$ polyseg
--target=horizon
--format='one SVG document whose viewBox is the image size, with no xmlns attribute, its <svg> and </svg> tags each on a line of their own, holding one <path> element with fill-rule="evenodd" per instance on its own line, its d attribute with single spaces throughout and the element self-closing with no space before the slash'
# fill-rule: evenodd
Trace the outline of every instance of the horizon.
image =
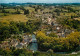
<svg viewBox="0 0 80 56">
<path fill-rule="evenodd" d="M 71 4 L 69 3 L 45 3 L 46 4 Z M 39 3 L 37 2 L 23 2 L 26 3 Z M 0 3 L 1 4 L 10 4 L 8 3 Z M 19 3 L 17 2 L 9 2 L 12 3 Z M 80 2 L 72 2 L 75 3 L 80 3 Z M 20 3 L 18 4 L 22 4 L 24 3 Z M 41 3 L 42 3 L 42 2 L 38 2 Z M 43 3 L 43 4 L 44 4 L 44 3 Z"/>
<path fill-rule="evenodd" d="M 0 3 L 29 3 L 27 2 L 34 3 L 80 3 L 80 0 L 55 0 L 57 1 L 53 0 L 0 0 Z"/>
</svg>

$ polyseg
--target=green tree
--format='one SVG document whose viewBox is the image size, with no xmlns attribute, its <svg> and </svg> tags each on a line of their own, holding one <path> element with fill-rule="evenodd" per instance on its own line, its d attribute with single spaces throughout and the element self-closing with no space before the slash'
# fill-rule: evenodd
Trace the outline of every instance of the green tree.
<svg viewBox="0 0 80 56">
<path fill-rule="evenodd" d="M 54 33 L 50 33 L 49 36 L 52 37 L 59 37 Z"/>
<path fill-rule="evenodd" d="M 29 14 L 30 13 L 28 9 L 26 10 L 24 10 L 24 15 Z"/>
<path fill-rule="evenodd" d="M 13 34 L 18 34 L 19 32 L 19 28 L 15 25 L 10 25 L 10 33 Z"/>
</svg>

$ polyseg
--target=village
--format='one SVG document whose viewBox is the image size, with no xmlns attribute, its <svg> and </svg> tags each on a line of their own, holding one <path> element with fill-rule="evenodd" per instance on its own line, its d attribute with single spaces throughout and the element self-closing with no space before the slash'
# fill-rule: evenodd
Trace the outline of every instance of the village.
<svg viewBox="0 0 80 56">
<path fill-rule="evenodd" d="M 67 55 L 71 55 L 75 54 L 77 55 L 80 50 L 80 8 L 78 4 L 78 6 L 74 4 L 75 5 L 67 4 L 69 5 L 65 4 L 64 5 L 62 4 L 54 4 L 38 3 L 10 3 L 8 4 L 1 4 L 0 7 L 0 55 L 9 56 L 9 55 L 14 56 L 31 56 L 29 55 L 34 56 L 39 56 L 37 55 L 42 56 L 42 55 L 45 56 L 54 56 L 58 55 L 58 53 L 62 55 L 62 56 Z"/>
<path fill-rule="evenodd" d="M 39 14 L 39 15 L 38 14 L 34 16 L 38 18 L 41 18 L 41 21 L 42 23 L 41 23 L 41 26 L 39 28 L 40 31 L 46 31 L 46 35 L 50 34 L 52 32 L 55 33 L 58 37 L 66 37 L 66 35 L 70 34 L 71 32 L 74 32 L 74 30 L 71 30 L 67 28 L 64 28 L 64 26 L 63 26 L 57 22 L 57 18 L 56 17 L 53 17 L 53 15 L 50 13 L 49 12 L 45 12 L 46 13 L 42 12 L 42 14 L 41 15 Z M 43 13 L 44 13 L 44 14 Z"/>
<path fill-rule="evenodd" d="M 41 24 L 38 30 L 43 31 L 47 32 L 46 33 L 46 35 L 48 35 L 52 32 L 56 34 L 56 35 L 59 37 L 57 38 L 62 37 L 66 38 L 66 35 L 70 34 L 70 33 L 75 31 L 71 30 L 70 30 L 66 28 L 62 28 L 64 27 L 57 22 L 57 18 L 51 16 L 53 16 L 51 13 L 47 12 L 46 13 L 42 12 L 44 14 L 41 14 L 37 15 L 39 14 L 34 14 L 35 16 L 33 17 L 37 18 L 41 18 Z M 5 48 L 3 49 L 9 48 L 10 50 L 11 47 L 15 47 L 17 49 L 27 48 L 28 45 L 32 42 L 32 38 L 31 34 L 23 34 L 25 35 L 21 34 L 23 35 L 20 34 L 18 35 L 11 35 L 12 38 L 7 39 L 0 44 L 0 48 Z M 17 39 L 13 38 L 16 36 L 17 37 L 21 37 L 22 38 L 20 42 L 20 39 Z M 30 15 L 33 16 L 33 14 Z M 32 21 L 33 21 L 33 20 L 32 19 Z M 29 21 L 29 23 L 30 23 L 30 22 Z"/>
<path fill-rule="evenodd" d="M 3 49 L 9 48 L 10 50 L 11 47 L 15 47 L 17 49 L 27 48 L 28 44 L 32 42 L 32 38 L 31 35 L 23 35 L 25 36 L 19 35 L 15 35 L 22 38 L 21 41 L 19 39 L 11 38 L 7 39 L 0 44 L 0 48 L 5 48 Z M 10 36 L 13 37 L 14 37 L 14 35 Z"/>
</svg>

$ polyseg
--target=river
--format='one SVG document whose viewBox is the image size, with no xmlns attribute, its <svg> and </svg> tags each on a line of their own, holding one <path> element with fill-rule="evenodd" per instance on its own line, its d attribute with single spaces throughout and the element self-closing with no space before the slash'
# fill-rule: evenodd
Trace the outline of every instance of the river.
<svg viewBox="0 0 80 56">
<path fill-rule="evenodd" d="M 29 44 L 28 47 L 29 50 L 36 51 L 38 50 L 38 46 L 36 37 L 33 33 L 32 35 L 32 43 Z"/>
</svg>

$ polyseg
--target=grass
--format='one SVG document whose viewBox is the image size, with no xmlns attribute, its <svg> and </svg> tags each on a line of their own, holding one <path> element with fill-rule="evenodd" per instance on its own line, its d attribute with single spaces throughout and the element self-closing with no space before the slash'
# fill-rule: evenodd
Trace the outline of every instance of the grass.
<svg viewBox="0 0 80 56">
<path fill-rule="evenodd" d="M 5 10 L 10 12 L 11 13 L 18 11 L 14 9 L 5 9 Z M 23 11 L 19 9 L 18 9 L 22 14 L 23 12 Z"/>
<path fill-rule="evenodd" d="M 55 54 L 54 52 L 53 56 L 80 56 L 80 52 L 79 54 Z M 40 55 L 38 56 L 49 56 L 51 54 L 47 53 L 40 53 Z"/>
<path fill-rule="evenodd" d="M 29 19 L 25 16 L 27 15 L 18 14 L 14 14 L 16 15 L 12 15 L 0 17 L 0 20 L 4 20 L 13 21 L 19 22 L 17 21 L 25 22 Z"/>
<path fill-rule="evenodd" d="M 16 12 L 16 10 L 14 9 L 4 9 L 7 11 L 12 12 Z"/>
<path fill-rule="evenodd" d="M 24 7 L 24 8 L 29 10 L 30 12 L 31 14 L 31 12 L 35 11 L 35 9 L 30 7 Z"/>
<path fill-rule="evenodd" d="M 54 54 L 56 53 L 52 54 L 53 55 L 51 56 L 80 56 L 80 54 Z M 51 54 L 47 53 L 42 53 L 42 52 L 37 56 L 50 56 Z"/>
<path fill-rule="evenodd" d="M 6 13 L 0 13 L 0 17 L 11 15 L 12 14 Z"/>
<path fill-rule="evenodd" d="M 0 16 L 4 16 L 4 13 L 0 13 Z"/>
</svg>

